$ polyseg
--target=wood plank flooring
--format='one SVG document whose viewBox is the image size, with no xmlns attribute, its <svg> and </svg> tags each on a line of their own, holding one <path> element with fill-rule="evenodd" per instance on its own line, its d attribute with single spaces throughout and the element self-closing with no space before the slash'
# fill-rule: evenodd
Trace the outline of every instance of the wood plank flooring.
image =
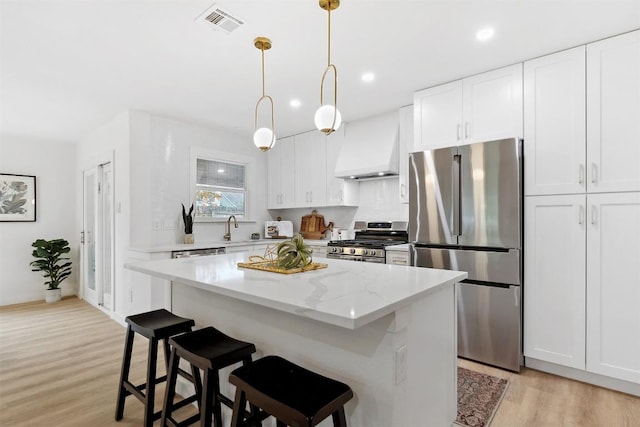
<svg viewBox="0 0 640 427">
<path fill-rule="evenodd" d="M 128 397 L 123 421 L 114 421 L 115 402 L 125 334 L 124 328 L 100 311 L 81 300 L 70 298 L 54 304 L 37 303 L 0 307 L 0 426 L 13 427 L 51 426 L 58 427 L 102 426 L 133 427 L 142 425 L 142 403 Z M 603 426 L 640 427 L 640 398 L 635 397 L 543 373 L 526 369 L 519 375 L 460 359 L 460 365 L 470 369 L 509 379 L 509 388 L 492 422 L 491 427 L 512 427 L 521 426 L 542 427 L 565 426 L 598 427 Z M 133 381 L 143 381 L 146 364 L 147 340 L 136 337 L 132 367 Z M 160 406 L 164 387 L 160 384 L 156 404 Z M 163 357 L 159 356 L 159 370 L 163 373 Z"/>
</svg>

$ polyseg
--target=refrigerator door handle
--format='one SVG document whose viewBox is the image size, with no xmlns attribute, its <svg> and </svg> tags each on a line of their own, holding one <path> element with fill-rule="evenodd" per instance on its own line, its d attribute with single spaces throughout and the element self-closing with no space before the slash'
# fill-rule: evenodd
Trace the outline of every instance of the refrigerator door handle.
<svg viewBox="0 0 640 427">
<path fill-rule="evenodd" d="M 452 234 L 458 236 L 461 234 L 461 162 L 462 158 L 460 154 L 453 155 L 452 176 L 452 189 L 453 215 Z"/>
</svg>

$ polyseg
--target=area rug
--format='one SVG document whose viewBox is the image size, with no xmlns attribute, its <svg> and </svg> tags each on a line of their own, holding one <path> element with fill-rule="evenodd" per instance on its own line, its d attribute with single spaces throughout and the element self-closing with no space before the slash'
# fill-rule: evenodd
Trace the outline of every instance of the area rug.
<svg viewBox="0 0 640 427">
<path fill-rule="evenodd" d="M 457 393 L 458 403 L 458 408 L 456 424 L 463 426 L 474 427 L 484 427 L 489 426 L 494 415 L 506 391 L 508 384 L 508 380 L 458 367 Z"/>
</svg>

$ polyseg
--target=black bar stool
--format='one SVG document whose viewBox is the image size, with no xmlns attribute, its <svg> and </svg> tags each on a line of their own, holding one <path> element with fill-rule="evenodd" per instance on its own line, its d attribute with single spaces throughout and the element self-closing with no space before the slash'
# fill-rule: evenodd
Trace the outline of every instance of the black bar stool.
<svg viewBox="0 0 640 427">
<path fill-rule="evenodd" d="M 116 421 L 122 420 L 126 397 L 132 395 L 145 404 L 144 420 L 144 427 L 151 427 L 154 420 L 160 418 L 162 411 L 154 412 L 155 385 L 168 379 L 166 375 L 156 378 L 157 357 L 159 340 L 163 340 L 165 357 L 165 362 L 168 370 L 169 350 L 168 339 L 174 335 L 190 331 L 195 324 L 193 320 L 180 317 L 164 309 L 152 311 L 129 316 L 125 319 L 127 324 L 127 329 L 121 374 L 118 389 L 117 405 L 115 417 Z M 146 382 L 139 385 L 132 384 L 129 380 L 129 375 L 134 337 L 134 333 L 138 333 L 149 340 Z M 198 370 L 189 374 L 183 370 L 180 374 L 196 384 L 200 382 Z M 197 400 L 193 398 L 181 406 L 185 406 Z"/>
<path fill-rule="evenodd" d="M 200 419 L 200 426 L 208 427 L 212 426 L 212 415 L 216 427 L 222 427 L 221 402 L 233 409 L 233 401 L 220 392 L 219 375 L 219 370 L 241 361 L 245 366 L 251 363 L 252 355 L 256 350 L 255 345 L 232 338 L 212 327 L 207 327 L 202 329 L 172 337 L 169 341 L 171 349 L 167 383 L 161 420 L 161 426 L 169 425 L 174 426 L 188 426 Z M 193 370 L 203 369 L 204 375 L 204 381 L 200 390 L 196 389 L 196 395 L 200 396 L 200 413 L 179 422 L 172 418 L 172 412 L 179 407 L 174 402 L 177 374 L 180 358 L 190 363 Z"/>
<path fill-rule="evenodd" d="M 235 369 L 230 375 L 229 380 L 236 388 L 235 403 L 231 427 L 249 426 L 257 419 L 261 420 L 270 415 L 276 417 L 278 427 L 289 426 L 315 426 L 327 417 L 332 416 L 334 427 L 347 427 L 344 405 L 354 396 L 351 388 L 347 385 L 303 368 L 278 356 L 266 356 L 248 365 Z M 249 417 L 244 413 L 247 400 L 253 406 L 258 406 L 262 411 Z"/>
</svg>

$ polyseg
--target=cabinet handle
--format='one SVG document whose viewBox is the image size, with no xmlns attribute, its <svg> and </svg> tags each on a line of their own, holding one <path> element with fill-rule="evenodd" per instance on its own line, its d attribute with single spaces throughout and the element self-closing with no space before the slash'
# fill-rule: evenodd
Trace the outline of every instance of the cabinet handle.
<svg viewBox="0 0 640 427">
<path fill-rule="evenodd" d="M 584 214 L 585 216 L 584 206 L 580 205 L 579 208 L 578 217 L 578 221 L 579 225 L 583 225 L 584 223 Z"/>
<path fill-rule="evenodd" d="M 468 138 L 470 134 L 469 129 L 469 122 L 465 122 L 465 139 L 467 139 Z"/>
<path fill-rule="evenodd" d="M 581 162 L 579 165 L 579 183 L 580 185 L 584 184 L 584 166 Z"/>
<path fill-rule="evenodd" d="M 312 191 L 310 191 L 309 194 L 309 202 L 312 203 Z"/>
<path fill-rule="evenodd" d="M 592 225 L 596 225 L 597 221 L 597 215 L 598 213 L 597 208 L 596 206 L 592 206 L 591 219 L 591 223 Z"/>
<path fill-rule="evenodd" d="M 457 124 L 456 137 L 459 142 L 461 138 L 461 124 L 459 123 Z"/>
<path fill-rule="evenodd" d="M 596 163 L 592 163 L 591 180 L 592 184 L 596 184 L 597 180 L 597 167 Z"/>
<path fill-rule="evenodd" d="M 403 199 L 405 196 L 405 184 L 400 184 L 400 195 Z"/>
</svg>

